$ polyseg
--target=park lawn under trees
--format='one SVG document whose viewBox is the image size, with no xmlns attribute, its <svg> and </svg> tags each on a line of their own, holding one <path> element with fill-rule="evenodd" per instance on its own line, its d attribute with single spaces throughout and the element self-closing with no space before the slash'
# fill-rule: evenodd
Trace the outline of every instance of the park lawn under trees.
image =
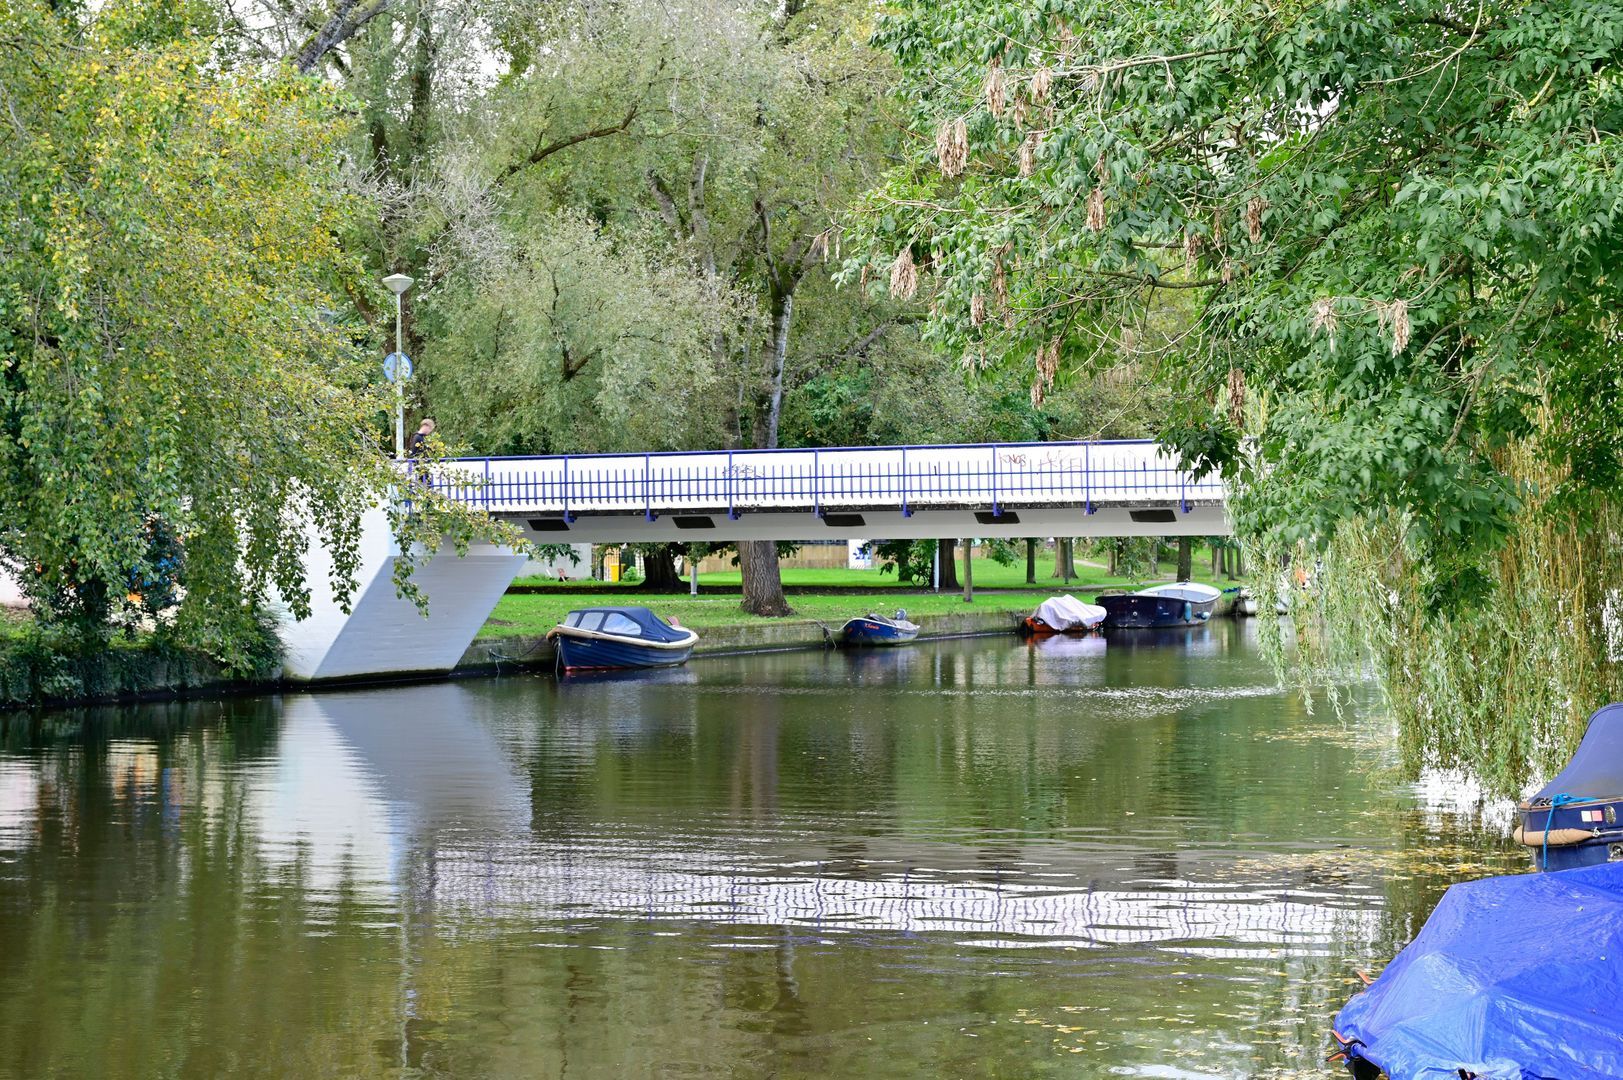
<svg viewBox="0 0 1623 1080">
<path fill-rule="evenodd" d="M 1027 584 L 1023 567 L 1003 566 L 991 560 L 976 557 L 974 573 L 974 589 L 1014 589 L 1030 591 L 1124 587 L 1135 584 L 1174 580 L 1173 564 L 1163 561 L 1158 574 L 1137 578 L 1109 575 L 1107 568 L 1081 563 L 1068 585 L 1052 575 L 1052 565 L 1040 567 L 1035 585 Z M 881 589 L 914 594 L 926 588 L 917 583 L 899 583 L 895 575 L 878 570 L 850 570 L 807 568 L 789 568 L 781 571 L 785 586 L 809 589 Z M 529 577 L 516 580 L 514 585 L 586 591 L 602 587 L 607 583 L 590 579 L 576 579 L 562 582 L 546 577 Z M 741 580 L 738 571 L 702 573 L 699 579 L 702 588 L 740 588 Z M 1244 580 L 1211 575 L 1209 565 L 1197 567 L 1191 580 L 1225 588 Z M 673 594 L 642 591 L 632 582 L 614 588 L 625 595 L 663 596 Z"/>
</svg>

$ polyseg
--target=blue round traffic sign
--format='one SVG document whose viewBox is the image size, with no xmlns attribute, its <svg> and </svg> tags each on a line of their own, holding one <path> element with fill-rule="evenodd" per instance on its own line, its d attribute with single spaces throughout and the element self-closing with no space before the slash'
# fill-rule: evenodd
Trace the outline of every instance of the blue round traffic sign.
<svg viewBox="0 0 1623 1080">
<path fill-rule="evenodd" d="M 408 356 L 398 352 L 392 352 L 383 360 L 383 371 L 387 380 L 392 383 L 399 382 L 410 379 L 413 372 L 412 362 Z"/>
</svg>

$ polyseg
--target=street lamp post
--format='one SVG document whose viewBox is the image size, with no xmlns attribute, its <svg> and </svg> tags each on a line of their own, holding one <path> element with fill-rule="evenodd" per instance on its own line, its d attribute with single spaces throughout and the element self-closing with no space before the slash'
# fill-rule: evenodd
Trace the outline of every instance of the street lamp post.
<svg viewBox="0 0 1623 1080">
<path fill-rule="evenodd" d="M 413 278 L 403 274 L 393 274 L 383 278 L 383 284 L 396 295 L 396 359 L 393 373 L 390 377 L 394 383 L 396 392 L 395 441 L 395 456 L 397 460 L 405 458 L 404 415 L 404 383 L 407 376 L 403 348 L 402 321 L 402 295 L 415 283 Z"/>
</svg>

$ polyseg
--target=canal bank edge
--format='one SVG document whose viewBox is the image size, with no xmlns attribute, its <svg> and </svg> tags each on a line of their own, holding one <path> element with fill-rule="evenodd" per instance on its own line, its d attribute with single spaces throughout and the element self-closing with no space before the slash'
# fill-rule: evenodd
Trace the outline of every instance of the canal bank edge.
<svg viewBox="0 0 1623 1080">
<path fill-rule="evenodd" d="M 554 664 L 552 646 L 543 635 L 520 635 L 477 640 L 449 672 L 404 672 L 365 678 L 303 681 L 285 678 L 278 669 L 244 677 L 228 676 L 220 664 L 204 654 L 156 642 L 132 643 L 84 657 L 67 655 L 21 640 L 0 643 L 0 711 L 166 701 L 354 686 L 403 684 L 449 678 L 477 677 L 521 670 L 549 670 Z M 822 648 L 827 640 L 823 624 L 810 620 L 762 621 L 706 630 L 695 655 L 709 656 Z M 1014 633 L 1019 617 L 1009 612 L 966 612 L 919 617 L 925 628 L 920 637 L 941 638 Z"/>
<path fill-rule="evenodd" d="M 514 635 L 477 640 L 448 672 L 404 672 L 365 678 L 305 681 L 283 678 L 279 669 L 244 677 L 228 676 L 218 662 L 199 652 L 151 642 L 124 645 L 90 657 L 68 657 L 20 640 L 0 643 L 0 711 L 164 701 L 354 686 L 403 684 L 449 678 L 479 677 L 524 670 L 550 670 L 555 662 L 552 647 L 544 635 Z M 695 657 L 777 652 L 825 648 L 835 641 L 841 627 L 807 619 L 761 620 L 703 630 Z M 921 627 L 920 640 L 1016 634 L 1023 614 L 1009 611 L 965 611 L 914 616 Z M 1228 603 L 1223 603 L 1218 614 L 1227 614 Z"/>
<path fill-rule="evenodd" d="M 694 656 L 718 656 L 825 648 L 837 639 L 841 627 L 810 620 L 760 620 L 741 625 L 703 629 Z M 552 645 L 543 634 L 478 639 L 463 655 L 451 675 L 455 676 L 489 674 L 520 669 L 550 669 L 555 661 Z M 922 614 L 914 617 L 921 627 L 920 640 L 1007 634 L 1016 633 L 1023 614 L 1006 611 L 985 612 L 968 611 L 945 614 Z"/>
</svg>

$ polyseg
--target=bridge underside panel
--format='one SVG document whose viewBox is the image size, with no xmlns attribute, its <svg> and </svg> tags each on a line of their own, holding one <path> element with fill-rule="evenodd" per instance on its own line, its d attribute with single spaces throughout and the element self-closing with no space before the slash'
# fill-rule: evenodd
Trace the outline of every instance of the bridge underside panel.
<svg viewBox="0 0 1623 1080">
<path fill-rule="evenodd" d="M 819 514 L 803 512 L 744 512 L 733 517 L 724 509 L 655 516 L 614 514 L 579 515 L 570 521 L 561 515 L 500 515 L 524 527 L 529 538 L 537 543 L 722 542 L 749 540 L 991 538 L 1228 535 L 1232 528 L 1221 505 L 1198 505 L 1185 510 L 1159 506 L 1097 508 L 1091 513 L 1084 507 L 1001 508 L 1001 513 L 970 508 L 917 510 L 909 516 L 895 509 L 868 510 L 844 507 Z"/>
</svg>

